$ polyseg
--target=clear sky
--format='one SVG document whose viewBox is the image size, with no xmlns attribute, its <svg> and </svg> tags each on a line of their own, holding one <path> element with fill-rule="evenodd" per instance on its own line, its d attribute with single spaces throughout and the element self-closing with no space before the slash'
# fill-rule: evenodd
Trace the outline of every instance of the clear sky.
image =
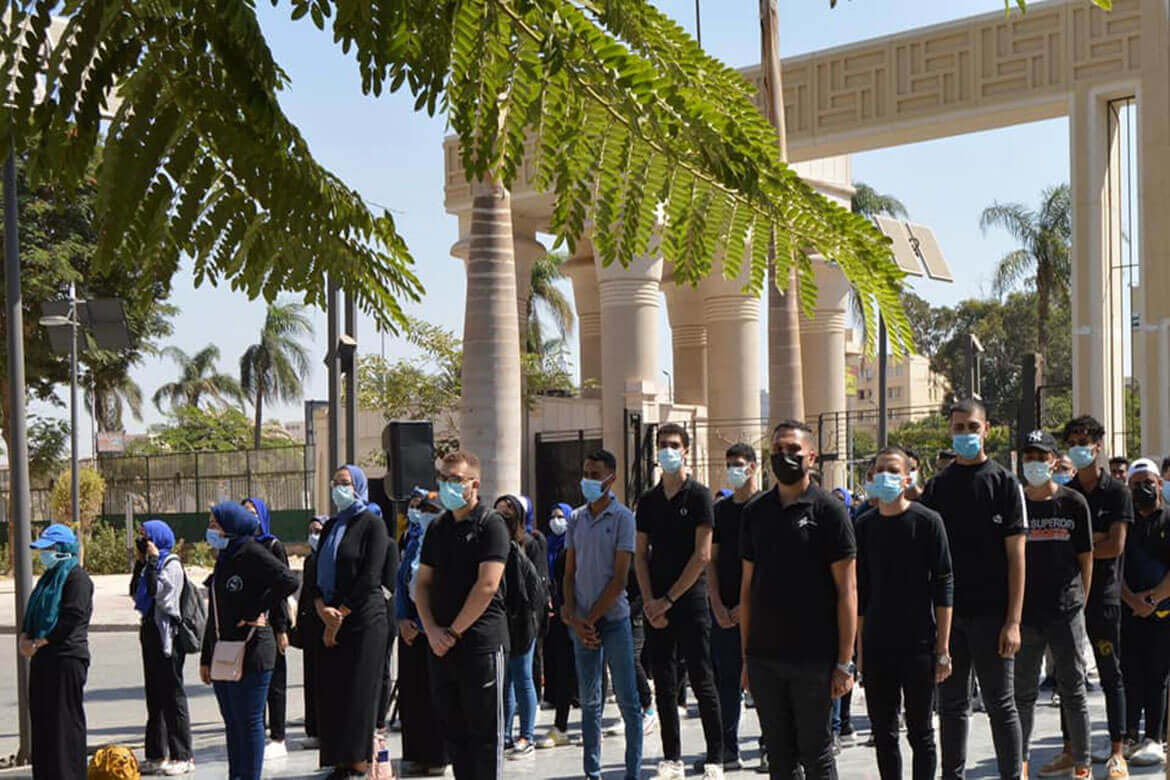
<svg viewBox="0 0 1170 780">
<path fill-rule="evenodd" d="M 464 288 L 461 263 L 448 253 L 458 237 L 456 219 L 443 211 L 441 142 L 445 134 L 445 118 L 413 113 L 410 96 L 362 97 L 355 63 L 307 20 L 288 22 L 289 4 L 257 5 L 271 49 L 293 82 L 281 101 L 320 161 L 371 202 L 390 208 L 417 261 L 416 270 L 427 291 L 423 303 L 408 307 L 409 312 L 462 333 Z M 1013 247 L 1006 235 L 981 235 L 977 222 L 981 209 L 996 200 L 1035 203 L 1044 188 L 1067 180 L 1069 169 L 1067 120 L 1058 120 L 854 155 L 854 178 L 902 199 L 914 220 L 932 226 L 956 276 L 956 284 L 920 283 L 917 291 L 935 304 L 951 303 L 989 289 L 992 263 Z M 843 0 L 831 11 L 826 0 L 781 0 L 781 53 L 789 56 L 977 14 L 1003 11 L 1002 0 Z M 222 352 L 221 370 L 237 375 L 239 355 L 256 339 L 264 316 L 264 304 L 224 288 L 194 287 L 187 267 L 174 279 L 173 302 L 180 308 L 171 342 L 191 353 L 214 342 Z M 758 0 L 702 0 L 702 39 L 706 50 L 737 68 L 759 61 Z M 171 363 L 151 360 L 133 372 L 147 399 L 176 373 Z M 659 0 L 658 5 L 694 33 L 695 0 Z M 360 351 L 381 352 L 382 339 L 365 317 L 357 333 Z M 327 396 L 324 365 L 317 360 L 307 381 L 307 399 Z M 325 317 L 317 310 L 315 356 L 325 353 Z M 384 347 L 389 356 L 410 355 L 411 348 L 387 334 Z M 276 416 L 287 421 L 303 419 L 302 405 L 277 407 Z M 664 369 L 669 369 L 669 339 L 664 312 L 661 338 Z M 143 423 L 128 422 L 132 433 L 162 418 L 151 406 Z M 88 436 L 82 436 L 82 453 L 89 452 Z M 82 415 L 83 430 L 89 431 L 89 417 Z M 32 411 L 51 411 L 38 404 Z"/>
</svg>

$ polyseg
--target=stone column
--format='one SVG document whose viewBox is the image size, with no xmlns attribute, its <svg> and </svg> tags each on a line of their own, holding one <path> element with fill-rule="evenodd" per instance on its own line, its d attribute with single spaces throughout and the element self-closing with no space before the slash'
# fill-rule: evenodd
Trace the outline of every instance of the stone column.
<svg viewBox="0 0 1170 780">
<path fill-rule="evenodd" d="M 1135 370 L 1140 380 L 1142 444 L 1143 453 L 1170 453 L 1170 221 L 1166 219 L 1170 195 L 1170 87 L 1170 12 L 1162 0 L 1142 0 L 1143 25 L 1141 40 L 1142 75 L 1138 96 L 1137 168 L 1141 177 L 1137 205 L 1140 235 L 1140 276 L 1139 305 L 1142 310 L 1142 327 L 1135 341 Z"/>
<path fill-rule="evenodd" d="M 724 279 L 721 260 L 716 260 L 709 276 L 701 282 L 708 341 L 708 472 L 712 490 L 724 486 L 723 464 L 725 451 L 734 442 L 750 443 L 759 453 L 762 442 L 764 412 L 761 408 L 761 372 L 760 297 L 743 293 L 750 269 L 746 265 L 740 275 L 733 279 Z"/>
<path fill-rule="evenodd" d="M 615 493 L 628 504 L 634 497 L 625 494 L 626 469 L 624 432 L 627 393 L 637 397 L 643 406 L 654 397 L 658 375 L 658 332 L 660 283 L 663 267 L 662 257 L 652 255 L 634 260 L 625 269 L 618 262 L 603 268 L 599 257 L 595 261 L 600 294 L 603 443 L 616 457 L 619 465 Z"/>
<path fill-rule="evenodd" d="M 1109 174 L 1120 159 L 1119 138 L 1109 120 L 1108 95 L 1078 87 L 1071 102 L 1070 123 L 1071 191 L 1073 210 L 1073 236 L 1072 245 L 1073 415 L 1090 414 L 1101 421 L 1106 431 L 1106 447 L 1111 454 L 1119 447 L 1113 435 L 1124 427 L 1124 388 L 1123 339 L 1128 323 L 1123 322 L 1120 275 L 1109 266 L 1121 257 L 1120 192 L 1118 176 Z"/>
<path fill-rule="evenodd" d="M 686 284 L 678 284 L 673 282 L 664 284 L 670 325 L 672 333 L 673 367 L 673 402 L 681 404 L 706 405 L 708 400 L 708 337 L 704 309 L 704 298 L 700 289 Z"/>
<path fill-rule="evenodd" d="M 582 397 L 601 397 L 600 384 L 602 377 L 601 344 L 601 308 L 599 287 L 592 246 L 586 241 L 578 241 L 577 254 L 563 265 L 562 269 L 572 282 L 579 340 L 579 369 Z"/>
<path fill-rule="evenodd" d="M 846 379 L 846 326 L 850 286 L 840 268 L 821 259 L 814 259 L 818 296 L 812 319 L 801 316 L 801 339 L 803 363 L 803 385 L 808 422 L 813 429 L 818 451 L 838 456 L 836 460 L 827 460 L 822 465 L 824 488 L 845 487 L 848 446 L 846 421 L 848 406 Z"/>
</svg>

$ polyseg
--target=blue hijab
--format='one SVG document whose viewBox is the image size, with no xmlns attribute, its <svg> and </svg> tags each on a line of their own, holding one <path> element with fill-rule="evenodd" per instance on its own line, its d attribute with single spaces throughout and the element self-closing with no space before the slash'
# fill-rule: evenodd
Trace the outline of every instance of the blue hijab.
<svg viewBox="0 0 1170 780">
<path fill-rule="evenodd" d="M 59 553 L 66 553 L 70 556 L 60 560 L 41 575 L 31 595 L 22 625 L 22 631 L 31 639 L 45 638 L 52 632 L 58 622 L 60 605 L 64 584 L 69 574 L 78 563 L 79 545 L 73 532 L 64 525 L 54 524 L 49 526 L 38 541 L 32 545 L 37 549 L 52 549 Z M 59 540 L 48 544 L 49 538 Z"/>
<path fill-rule="evenodd" d="M 555 568 L 555 561 L 565 546 L 567 534 L 567 529 L 565 534 L 559 534 L 553 533 L 551 527 L 546 537 L 548 549 L 549 572 L 553 572 Z M 565 503 L 559 503 L 554 506 L 562 512 L 567 523 L 572 513 L 571 507 Z"/>
<path fill-rule="evenodd" d="M 254 536 L 259 525 L 258 518 L 239 503 L 229 501 L 218 504 L 212 507 L 212 513 L 216 520 L 222 528 L 224 533 L 229 539 L 229 546 L 217 556 L 215 570 L 228 557 L 227 553 L 232 552 L 245 542 L 249 538 Z"/>
<path fill-rule="evenodd" d="M 334 516 L 335 521 L 327 536 L 318 544 L 317 571 L 317 583 L 326 602 L 331 601 L 334 595 L 336 583 L 336 562 L 338 547 L 347 530 L 348 522 L 368 509 L 381 517 L 380 507 L 374 512 L 375 505 L 368 505 L 368 482 L 363 470 L 357 466 L 348 464 L 343 468 L 350 474 L 353 485 L 354 503 Z"/>
<path fill-rule="evenodd" d="M 159 552 L 159 560 L 157 566 L 160 572 L 175 543 L 175 537 L 171 528 L 164 521 L 153 519 L 143 523 L 142 528 L 147 539 L 153 543 Z M 153 608 L 154 598 L 148 593 L 146 571 L 140 574 L 134 597 L 135 607 L 143 616 L 148 616 Z"/>
<path fill-rule="evenodd" d="M 257 541 L 263 543 L 276 538 L 271 532 L 270 521 L 270 511 L 266 504 L 262 499 L 255 497 L 250 497 L 245 500 L 251 504 L 256 508 L 258 523 L 258 528 L 256 537 Z"/>
</svg>

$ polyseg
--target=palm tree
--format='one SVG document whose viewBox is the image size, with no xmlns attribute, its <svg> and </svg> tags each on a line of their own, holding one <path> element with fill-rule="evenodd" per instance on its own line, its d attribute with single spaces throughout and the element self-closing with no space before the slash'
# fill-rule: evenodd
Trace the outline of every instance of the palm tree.
<svg viewBox="0 0 1170 780">
<path fill-rule="evenodd" d="M 549 350 L 559 351 L 567 339 L 574 333 L 575 321 L 573 306 L 562 290 L 555 283 L 566 278 L 561 268 L 566 258 L 560 255 L 548 254 L 534 262 L 531 271 L 531 285 L 527 303 L 527 319 L 526 352 L 545 356 Z M 552 325 L 556 335 L 551 337 L 546 336 L 546 318 Z"/>
<path fill-rule="evenodd" d="M 209 345 L 191 357 L 178 347 L 170 346 L 163 349 L 161 354 L 172 359 L 180 368 L 180 377 L 177 381 L 168 383 L 159 388 L 152 398 L 154 404 L 161 412 L 165 401 L 173 412 L 182 406 L 198 406 L 205 397 L 209 397 L 220 403 L 226 403 L 229 399 L 238 403 L 243 403 L 243 394 L 239 384 L 233 377 L 216 372 L 215 365 L 220 357 L 220 349 L 214 345 Z"/>
<path fill-rule="evenodd" d="M 302 304 L 290 301 L 269 304 L 259 342 L 248 347 L 240 359 L 240 383 L 243 393 L 254 400 L 255 414 L 254 449 L 261 449 L 262 411 L 264 402 L 274 403 L 278 400 L 288 402 L 299 400 L 303 393 L 303 380 L 309 372 L 310 360 L 309 351 L 300 339 L 312 338 L 314 330 Z"/>
<path fill-rule="evenodd" d="M 855 192 L 851 199 L 851 210 L 871 220 L 876 216 L 888 216 L 896 218 L 909 219 L 909 214 L 904 204 L 893 195 L 879 193 L 868 184 L 858 182 L 854 184 Z M 853 320 L 857 324 L 860 340 L 864 344 L 867 329 L 867 319 L 863 310 L 861 297 L 855 285 L 851 285 L 850 304 Z"/>
<path fill-rule="evenodd" d="M 100 432 L 124 431 L 124 414 L 127 409 L 136 421 L 142 422 L 143 393 L 141 388 L 129 375 L 126 371 L 115 366 L 108 367 L 104 366 L 93 371 L 86 380 L 84 396 L 86 406 L 95 410 L 97 427 Z"/>
<path fill-rule="evenodd" d="M 1070 287 L 1071 271 L 1071 201 L 1068 184 L 1047 188 L 1042 194 L 1039 211 L 1032 211 L 1020 203 L 994 204 L 983 211 L 980 220 L 980 228 L 985 232 L 992 226 L 1003 228 L 1020 243 L 1021 247 L 1011 251 L 998 261 L 993 285 L 996 295 L 1003 295 L 1028 275 L 1032 275 L 1037 295 L 1037 350 L 1047 357 L 1049 312 L 1052 298 L 1056 295 L 1067 301 Z"/>
</svg>

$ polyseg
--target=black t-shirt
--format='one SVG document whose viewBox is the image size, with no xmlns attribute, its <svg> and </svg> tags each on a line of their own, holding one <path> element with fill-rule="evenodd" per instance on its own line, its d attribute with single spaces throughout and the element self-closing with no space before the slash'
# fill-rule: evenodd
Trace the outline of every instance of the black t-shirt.
<svg viewBox="0 0 1170 780">
<path fill-rule="evenodd" d="M 713 543 L 719 545 L 719 552 L 716 566 L 719 582 L 720 599 L 728 610 L 739 605 L 742 570 L 742 560 L 740 556 L 740 543 L 743 509 L 748 502 L 738 503 L 731 496 L 714 503 L 715 526 L 713 536 Z"/>
<path fill-rule="evenodd" d="M 1005 616 L 1008 603 L 1008 568 L 1005 538 L 1025 533 L 1027 522 L 1022 489 L 1016 477 L 989 458 L 980 464 L 966 465 L 955 462 L 937 474 L 927 485 L 921 503 L 941 514 L 950 545 L 954 577 L 954 611 L 959 616 Z"/>
<path fill-rule="evenodd" d="M 1093 550 L 1089 505 L 1081 494 L 1067 487 L 1060 487 L 1052 499 L 1043 501 L 1026 500 L 1028 519 L 1028 539 L 1026 547 L 1026 573 L 1023 621 L 1030 624 L 1039 625 L 1076 611 L 1085 604 L 1080 566 L 1077 556 Z"/>
<path fill-rule="evenodd" d="M 501 515 L 486 508 L 481 501 L 463 521 L 456 521 L 452 513 L 447 511 L 427 529 L 420 553 L 420 563 L 435 569 L 430 602 L 434 619 L 439 626 L 450 626 L 459 613 L 478 579 L 480 563 L 493 561 L 505 564 L 510 550 L 510 539 L 507 527 Z M 509 649 L 508 633 L 502 586 L 497 591 L 481 616 L 465 632 L 456 646 L 461 652 L 478 653 L 494 652 L 500 648 Z"/>
<path fill-rule="evenodd" d="M 1137 515 L 1126 539 L 1124 574 L 1126 586 L 1134 593 L 1140 593 L 1157 587 L 1170 571 L 1170 513 L 1163 507 L 1148 516 Z M 1159 620 L 1170 620 L 1170 598 L 1158 604 L 1151 618 Z"/>
<path fill-rule="evenodd" d="M 688 476 L 677 493 L 668 500 L 661 482 L 642 496 L 636 509 L 636 530 L 649 536 L 649 565 L 653 598 L 662 598 L 680 577 L 694 553 L 696 528 L 714 525 L 712 501 L 708 488 Z M 690 606 L 706 603 L 706 575 L 702 572 L 693 586 L 677 602 L 685 602 Z"/>
<path fill-rule="evenodd" d="M 953 578 L 950 548 L 941 516 L 916 502 L 900 515 L 884 516 L 876 509 L 867 510 L 857 519 L 856 532 L 858 565 L 859 613 L 864 619 L 863 647 L 898 652 L 932 651 L 937 637 L 935 608 L 951 606 L 953 602 Z"/>
<path fill-rule="evenodd" d="M 776 487 L 756 496 L 742 509 L 741 557 L 753 564 L 751 587 L 751 620 L 746 655 L 794 663 L 833 663 L 838 654 L 837 591 L 830 564 L 856 556 L 853 527 L 843 504 L 813 483 L 807 490 L 795 501 L 783 507 Z"/>
<path fill-rule="evenodd" d="M 1089 494 L 1080 482 L 1079 475 L 1070 482 L 1068 486 L 1080 492 L 1089 504 L 1093 533 L 1108 533 L 1114 522 L 1134 523 L 1134 513 L 1131 495 L 1126 485 L 1109 474 L 1107 470 L 1103 470 L 1094 490 Z M 1120 572 L 1122 565 L 1122 556 L 1109 559 L 1095 558 L 1089 600 L 1090 606 L 1117 605 L 1121 604 L 1120 593 Z"/>
<path fill-rule="evenodd" d="M 57 622 L 53 629 L 45 638 L 49 642 L 37 651 L 38 656 L 52 655 L 63 658 L 74 658 L 89 663 L 88 632 L 93 609 L 94 584 L 86 571 L 79 565 L 75 565 L 66 576 L 62 589 Z"/>
</svg>

